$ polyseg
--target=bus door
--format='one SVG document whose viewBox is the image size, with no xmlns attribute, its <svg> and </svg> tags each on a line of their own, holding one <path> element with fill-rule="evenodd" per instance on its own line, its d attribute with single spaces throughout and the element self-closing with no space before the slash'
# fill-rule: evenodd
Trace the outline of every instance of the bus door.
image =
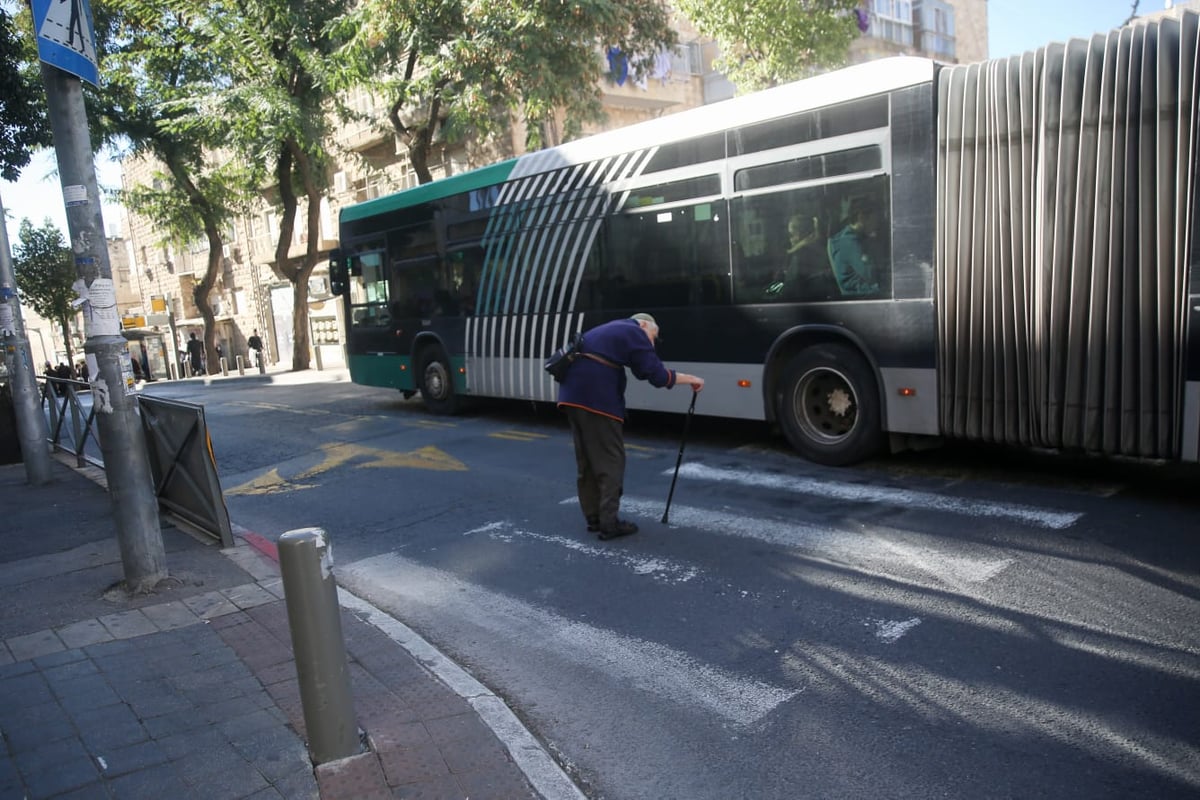
<svg viewBox="0 0 1200 800">
<path fill-rule="evenodd" d="M 390 294 L 389 309 L 395 345 L 400 353 L 411 354 L 416 336 L 423 330 L 435 329 L 435 321 L 447 312 L 447 295 L 440 285 L 439 275 L 440 271 L 439 259 L 435 254 L 413 258 L 397 259 L 392 262 L 389 277 L 389 288 Z"/>
<path fill-rule="evenodd" d="M 384 267 L 383 253 L 380 249 L 349 254 L 345 259 L 347 275 L 331 275 L 331 283 L 335 282 L 348 293 L 348 315 L 349 325 L 348 346 L 350 354 L 381 353 L 396 353 L 391 330 L 391 312 L 389 308 L 389 284 Z"/>
</svg>

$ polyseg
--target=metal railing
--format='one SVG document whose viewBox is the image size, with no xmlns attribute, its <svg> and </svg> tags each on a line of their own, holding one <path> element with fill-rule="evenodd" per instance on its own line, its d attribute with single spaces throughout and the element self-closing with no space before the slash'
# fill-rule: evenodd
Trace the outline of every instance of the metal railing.
<svg viewBox="0 0 1200 800">
<path fill-rule="evenodd" d="M 48 415 L 49 440 L 54 450 L 70 453 L 76 456 L 77 466 L 82 467 L 88 464 L 104 468 L 103 457 L 87 453 L 87 446 L 89 439 L 94 443 L 96 451 L 101 453 L 98 427 L 96 423 L 96 410 L 91 401 L 91 391 L 87 382 L 77 380 L 45 376 L 38 379 L 41 390 L 42 407 Z M 89 402 L 83 403 L 84 396 Z"/>
</svg>

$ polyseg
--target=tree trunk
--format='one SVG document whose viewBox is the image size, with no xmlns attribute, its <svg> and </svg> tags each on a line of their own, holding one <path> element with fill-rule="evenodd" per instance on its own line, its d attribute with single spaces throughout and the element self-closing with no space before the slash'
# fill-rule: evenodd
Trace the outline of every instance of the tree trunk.
<svg viewBox="0 0 1200 800">
<path fill-rule="evenodd" d="M 293 357 L 293 368 L 297 370 L 308 369 L 310 365 L 310 329 L 308 315 L 308 284 L 319 257 L 321 209 L 322 196 L 318 186 L 312 175 L 313 165 L 307 155 L 301 151 L 294 157 L 303 180 L 307 203 L 306 225 L 307 237 L 305 256 L 294 278 L 293 335 L 294 340 Z"/>
<path fill-rule="evenodd" d="M 67 361 L 73 365 L 73 351 L 71 345 L 71 338 L 68 318 L 64 317 L 60 321 L 61 331 L 63 338 Z M 53 366 L 57 366 L 54 362 L 53 353 L 46 353 L 46 359 L 51 362 Z"/>
<path fill-rule="evenodd" d="M 204 330 L 203 340 L 205 355 L 205 370 L 207 374 L 217 374 L 220 370 L 219 357 L 216 350 L 215 327 L 215 315 L 209 299 L 223 262 L 223 245 L 216 210 L 195 184 L 185 162 L 168 154 L 166 158 L 168 168 L 179 186 L 183 188 L 190 204 L 201 218 L 209 247 L 206 271 L 201 281 L 193 288 L 193 299 L 202 317 Z"/>
</svg>

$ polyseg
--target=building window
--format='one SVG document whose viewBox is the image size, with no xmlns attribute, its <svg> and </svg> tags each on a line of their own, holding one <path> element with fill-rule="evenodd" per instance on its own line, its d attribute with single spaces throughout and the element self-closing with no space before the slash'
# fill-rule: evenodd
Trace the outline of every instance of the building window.
<svg viewBox="0 0 1200 800">
<path fill-rule="evenodd" d="M 869 35 L 906 46 L 913 46 L 913 3 L 909 0 L 870 0 L 870 16 Z"/>
<path fill-rule="evenodd" d="M 916 46 L 924 52 L 936 58 L 952 60 L 956 59 L 954 8 L 942 0 L 915 0 L 913 5 L 914 25 L 916 33 Z"/>
</svg>

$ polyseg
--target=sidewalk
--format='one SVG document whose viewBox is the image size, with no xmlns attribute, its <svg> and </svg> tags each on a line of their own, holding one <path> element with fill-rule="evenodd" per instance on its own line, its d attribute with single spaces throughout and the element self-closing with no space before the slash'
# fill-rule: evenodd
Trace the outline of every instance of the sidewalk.
<svg viewBox="0 0 1200 800">
<path fill-rule="evenodd" d="M 292 370 L 290 364 L 281 363 L 268 366 L 261 374 L 256 367 L 245 366 L 240 374 L 236 367 L 228 367 L 227 374 L 219 373 L 198 376 L 187 376 L 173 380 L 161 378 L 151 384 L 187 382 L 201 383 L 210 385 L 217 384 L 233 379 L 245 382 L 251 382 L 290 385 L 321 382 L 350 382 L 349 368 L 343 365 L 329 366 L 319 369 L 314 366 L 307 370 L 297 372 Z M 147 384 L 138 384 L 144 388 Z"/>
<path fill-rule="evenodd" d="M 532 798 L 581 800 L 583 796 L 503 703 L 398 621 L 344 591 L 342 620 L 357 719 L 368 747 L 359 755 L 313 768 L 304 743 L 304 724 L 282 588 L 270 540 L 241 530 L 237 547 L 224 550 L 197 540 L 163 519 L 163 534 L 170 577 L 152 594 L 130 598 L 118 586 L 123 574 L 109 499 L 100 470 L 75 470 L 55 460 L 55 481 L 44 487 L 28 486 L 22 463 L 0 468 L 0 798 L 233 799 L 370 800 L 388 798 Z"/>
</svg>

